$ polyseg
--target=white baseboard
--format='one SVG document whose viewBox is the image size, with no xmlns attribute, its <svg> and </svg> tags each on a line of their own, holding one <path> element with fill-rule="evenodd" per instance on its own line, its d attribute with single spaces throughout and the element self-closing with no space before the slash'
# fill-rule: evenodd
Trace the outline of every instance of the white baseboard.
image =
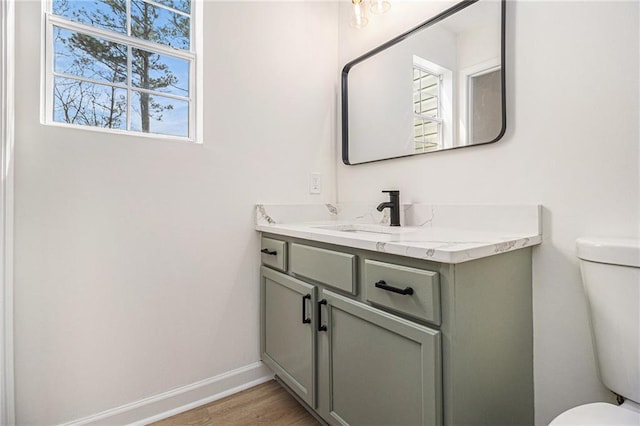
<svg viewBox="0 0 640 426">
<path fill-rule="evenodd" d="M 274 375 L 262 362 L 257 362 L 216 376 L 157 395 L 66 423 L 60 426 L 80 426 L 89 425 L 93 426 L 110 425 L 134 425 L 139 426 L 151 423 L 225 397 L 273 379 Z"/>
</svg>

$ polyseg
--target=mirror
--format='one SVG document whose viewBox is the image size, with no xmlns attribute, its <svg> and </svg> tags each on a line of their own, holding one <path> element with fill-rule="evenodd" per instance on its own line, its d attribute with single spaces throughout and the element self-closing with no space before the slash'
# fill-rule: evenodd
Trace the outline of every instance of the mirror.
<svg viewBox="0 0 640 426">
<path fill-rule="evenodd" d="M 505 0 L 472 0 L 459 3 L 423 23 L 348 63 L 342 70 L 342 156 L 344 164 L 358 164 L 495 142 L 503 136 L 506 128 L 504 53 L 505 29 Z"/>
</svg>

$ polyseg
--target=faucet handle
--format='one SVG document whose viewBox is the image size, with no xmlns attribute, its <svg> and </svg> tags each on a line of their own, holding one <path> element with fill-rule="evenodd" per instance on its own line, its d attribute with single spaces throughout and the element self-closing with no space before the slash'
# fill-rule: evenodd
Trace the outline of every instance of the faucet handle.
<svg viewBox="0 0 640 426">
<path fill-rule="evenodd" d="M 400 226 L 400 199 L 399 190 L 383 190 L 382 193 L 388 193 L 390 198 L 389 202 L 381 203 L 377 208 L 378 211 L 381 211 L 386 208 L 390 208 L 390 216 L 391 221 L 390 226 Z"/>
</svg>

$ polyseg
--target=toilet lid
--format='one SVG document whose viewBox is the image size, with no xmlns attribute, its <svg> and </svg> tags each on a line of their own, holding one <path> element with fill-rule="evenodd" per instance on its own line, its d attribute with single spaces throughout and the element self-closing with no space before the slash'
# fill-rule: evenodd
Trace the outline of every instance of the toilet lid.
<svg viewBox="0 0 640 426">
<path fill-rule="evenodd" d="M 636 426 L 640 425 L 640 412 L 633 411 L 623 406 L 617 406 L 612 404 L 599 402 L 580 406 L 571 409 L 557 416 L 550 424 L 550 426 L 575 425 L 631 425 Z"/>
</svg>

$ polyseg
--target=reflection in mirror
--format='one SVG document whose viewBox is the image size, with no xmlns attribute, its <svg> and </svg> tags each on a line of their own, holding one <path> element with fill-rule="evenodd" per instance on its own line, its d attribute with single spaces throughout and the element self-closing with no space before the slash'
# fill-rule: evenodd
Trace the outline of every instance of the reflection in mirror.
<svg viewBox="0 0 640 426">
<path fill-rule="evenodd" d="M 356 164 L 493 142 L 501 138 L 505 131 L 504 54 L 504 0 L 476 0 L 461 2 L 415 28 L 350 62 L 344 67 L 342 75 L 342 152 L 344 164 Z"/>
</svg>

